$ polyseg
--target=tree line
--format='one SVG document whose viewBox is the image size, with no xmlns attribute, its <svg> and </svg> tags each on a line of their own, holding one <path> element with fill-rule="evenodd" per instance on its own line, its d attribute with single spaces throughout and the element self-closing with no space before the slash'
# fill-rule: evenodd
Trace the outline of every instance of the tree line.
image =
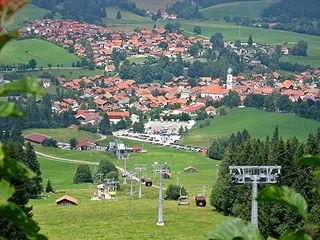
<svg viewBox="0 0 320 240">
<path fill-rule="evenodd" d="M 280 185 L 284 185 L 295 188 L 301 194 L 306 197 L 311 213 L 310 221 L 312 229 L 319 230 L 320 222 L 320 203 L 312 191 L 313 187 L 319 186 L 319 181 L 316 181 L 312 172 L 312 168 L 294 164 L 294 160 L 306 154 L 320 155 L 320 131 L 318 130 L 317 134 L 309 136 L 305 144 L 300 142 L 294 137 L 285 141 L 280 137 L 277 128 L 272 139 L 268 138 L 264 141 L 247 136 L 245 140 L 240 138 L 233 134 L 228 141 L 228 145 L 225 151 L 221 165 L 217 182 L 213 188 L 210 201 L 212 206 L 225 215 L 240 217 L 246 220 L 250 220 L 251 204 L 251 186 L 245 185 L 236 185 L 232 183 L 232 179 L 229 173 L 229 166 L 253 165 L 270 166 L 275 165 L 282 166 L 281 174 L 278 180 Z M 259 227 L 262 233 L 267 236 L 278 237 L 282 233 L 289 229 L 296 228 L 302 223 L 302 219 L 293 211 L 285 208 L 281 205 L 277 204 L 272 205 L 263 203 L 259 205 Z M 259 186 L 260 189 L 265 186 Z"/>
</svg>

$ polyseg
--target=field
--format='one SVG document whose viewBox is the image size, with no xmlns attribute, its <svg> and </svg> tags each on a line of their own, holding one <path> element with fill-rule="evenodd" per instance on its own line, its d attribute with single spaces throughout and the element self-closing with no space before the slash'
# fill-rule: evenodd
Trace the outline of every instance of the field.
<svg viewBox="0 0 320 240">
<path fill-rule="evenodd" d="M 235 109 L 226 116 L 216 118 L 211 121 L 211 125 L 203 128 L 197 128 L 189 132 L 188 136 L 181 142 L 184 144 L 205 147 L 209 146 L 212 139 L 221 136 L 229 135 L 238 131 L 242 131 L 245 127 L 247 129 L 252 137 L 263 139 L 268 136 L 271 138 L 276 124 L 278 126 L 280 135 L 285 139 L 295 136 L 302 141 L 306 139 L 310 133 L 315 133 L 317 128 L 320 127 L 320 121 L 312 120 L 298 117 L 293 114 L 268 112 L 251 108 L 246 108 L 244 109 Z"/>
<path fill-rule="evenodd" d="M 27 64 L 31 59 L 35 59 L 37 62 L 37 67 L 48 67 L 48 64 L 52 64 L 52 66 L 62 65 L 65 67 L 71 67 L 72 63 L 77 61 L 80 59 L 73 54 L 70 53 L 66 50 L 52 43 L 47 42 L 42 40 L 34 39 L 28 39 L 26 40 L 18 41 L 14 40 L 7 44 L 1 53 L 0 60 L 0 64 L 7 65 L 22 63 Z"/>
<path fill-rule="evenodd" d="M 162 1 L 156 0 L 133 0 L 133 2 L 135 2 L 138 8 L 149 10 L 156 12 L 158 9 L 162 10 L 166 10 L 166 9 L 168 5 L 172 5 L 173 3 L 179 1 L 177 0 L 160 0 Z"/>
<path fill-rule="evenodd" d="M 44 15 L 48 13 L 50 11 L 49 10 L 37 7 L 37 6 L 30 4 L 28 4 L 25 6 L 13 16 L 9 22 L 8 21 L 7 27 L 10 29 L 18 28 L 32 21 L 42 19 Z"/>
<path fill-rule="evenodd" d="M 103 19 L 103 21 L 107 26 L 109 28 L 115 30 L 128 31 L 132 31 L 135 29 L 150 29 L 153 27 L 154 23 L 151 19 L 150 17 L 143 17 L 133 13 L 132 12 L 112 7 L 113 8 L 107 8 L 106 10 L 107 14 L 107 18 Z M 120 20 L 116 19 L 116 15 L 119 10 L 120 10 L 122 17 Z"/>
<path fill-rule="evenodd" d="M 264 9 L 279 1 L 280 0 L 262 0 L 258 1 L 252 1 L 240 2 L 242 1 L 216 5 L 203 9 L 200 10 L 204 17 L 211 19 L 221 19 L 226 16 L 228 16 L 232 18 L 237 16 L 256 17 L 261 17 L 262 13 Z"/>
<path fill-rule="evenodd" d="M 79 130 L 73 129 L 68 129 L 63 128 L 59 129 L 33 129 L 27 130 L 23 132 L 23 136 L 25 136 L 35 132 L 35 133 L 39 133 L 44 135 L 51 136 L 51 137 L 59 142 L 69 142 L 70 139 L 74 137 L 78 140 L 85 138 L 91 138 L 95 140 L 97 140 L 100 138 L 97 134 Z"/>
<path fill-rule="evenodd" d="M 102 70 L 97 69 L 93 70 L 83 69 L 69 69 L 71 70 L 65 69 L 47 69 L 45 70 L 39 70 L 20 72 L 14 72 L 16 73 L 21 77 L 27 76 L 34 77 L 40 77 L 44 73 L 48 73 L 55 76 L 56 78 L 60 77 L 64 77 L 67 79 L 75 79 L 83 77 L 83 76 L 88 77 L 96 75 L 102 75 L 106 73 Z M 10 71 L 5 73 L 10 74 Z M 4 73 L 6 72 L 1 72 Z"/>
<path fill-rule="evenodd" d="M 268 29 L 256 28 L 241 26 L 237 26 L 232 24 L 224 23 L 216 21 L 180 21 L 181 24 L 187 32 L 187 33 L 191 33 L 195 25 L 196 26 L 200 26 L 202 29 L 202 37 L 208 38 L 218 32 L 221 32 L 223 35 L 225 40 L 230 40 L 234 41 L 239 39 L 243 42 L 247 42 L 248 38 L 251 33 L 254 41 L 261 44 L 282 45 L 286 42 L 295 43 L 301 40 L 307 41 L 309 46 L 308 51 L 308 56 L 304 57 L 290 56 L 286 59 L 286 56 L 284 59 L 293 62 L 297 62 L 303 64 L 310 64 L 316 67 L 320 67 L 320 37 L 290 32 Z"/>
<path fill-rule="evenodd" d="M 226 218 L 213 211 L 211 207 L 201 208 L 196 208 L 194 204 L 190 206 L 177 206 L 177 202 L 173 201 L 164 201 L 164 215 L 165 227 L 157 227 L 155 223 L 157 219 L 157 201 L 155 198 L 143 199 L 135 199 L 131 201 L 131 217 L 128 217 L 129 202 L 125 197 L 117 200 L 93 201 L 84 198 L 78 199 L 80 201 L 78 206 L 55 207 L 54 203 L 55 199 L 39 200 L 34 200 L 30 203 L 34 205 L 33 211 L 34 215 L 33 217 L 40 225 L 42 233 L 48 236 L 50 240 L 66 239 L 70 240 L 83 239 L 159 239 L 202 239 L 205 233 L 209 230 L 212 225 L 221 221 Z"/>
</svg>

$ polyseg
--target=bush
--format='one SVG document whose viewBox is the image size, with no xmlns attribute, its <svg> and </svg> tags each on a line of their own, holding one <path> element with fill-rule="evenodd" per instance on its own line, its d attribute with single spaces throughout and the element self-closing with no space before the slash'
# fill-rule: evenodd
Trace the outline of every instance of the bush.
<svg viewBox="0 0 320 240">
<path fill-rule="evenodd" d="M 178 200 L 180 196 L 180 187 L 182 187 L 181 191 L 181 195 L 186 197 L 187 193 L 183 186 L 173 185 L 175 184 L 170 184 L 165 192 L 166 196 L 165 199 L 168 200 Z"/>
<path fill-rule="evenodd" d="M 43 141 L 42 144 L 44 147 L 52 147 L 56 148 L 58 147 L 57 142 L 56 140 L 52 139 L 47 139 Z"/>
</svg>

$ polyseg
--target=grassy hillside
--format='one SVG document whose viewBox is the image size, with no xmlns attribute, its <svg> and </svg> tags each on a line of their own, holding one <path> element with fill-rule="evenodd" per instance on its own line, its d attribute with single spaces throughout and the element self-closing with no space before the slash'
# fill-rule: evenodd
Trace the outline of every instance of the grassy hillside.
<svg viewBox="0 0 320 240">
<path fill-rule="evenodd" d="M 244 42 L 247 42 L 249 35 L 251 34 L 253 38 L 254 42 L 263 44 L 282 45 L 286 42 L 295 43 L 301 40 L 307 41 L 309 46 L 308 51 L 308 56 L 300 58 L 301 57 L 291 56 L 287 59 L 291 62 L 297 62 L 303 64 L 311 64 L 316 67 L 320 67 L 320 37 L 290 32 L 276 30 L 238 26 L 231 24 L 224 23 L 216 21 L 182 21 L 180 22 L 187 32 L 191 33 L 194 26 L 200 26 L 202 29 L 202 36 L 208 38 L 218 32 L 221 32 L 226 40 L 230 40 L 235 41 L 239 39 Z"/>
<path fill-rule="evenodd" d="M 103 21 L 107 26 L 107 27 L 112 29 L 114 30 L 127 31 L 131 31 L 137 28 L 140 29 L 150 29 L 153 27 L 154 23 L 151 19 L 150 17 L 143 17 L 133 13 L 132 12 L 123 10 L 115 7 L 106 8 L 107 16 Z M 117 18 L 116 20 L 116 15 L 119 10 L 120 10 L 122 18 L 118 20 Z"/>
<path fill-rule="evenodd" d="M 216 5 L 206 8 L 205 8 L 200 11 L 203 15 L 205 17 L 211 19 L 221 19 L 226 16 L 233 17 L 237 16 L 256 17 L 261 17 L 264 9 L 279 1 L 280 0 L 262 0 L 258 1 L 252 1 L 240 2 L 242 1 Z"/>
<path fill-rule="evenodd" d="M 60 142 L 69 142 L 70 139 L 74 137 L 78 140 L 85 138 L 91 138 L 97 140 L 100 138 L 97 134 L 84 131 L 82 131 L 74 129 L 68 129 L 63 128 L 59 129 L 32 129 L 24 131 L 23 132 L 23 136 L 25 136 L 35 132 L 36 133 L 44 134 L 45 135 L 50 136 L 54 139 Z"/>
<path fill-rule="evenodd" d="M 208 147 L 212 139 L 221 136 L 229 135 L 238 131 L 241 131 L 246 128 L 252 137 L 264 139 L 266 136 L 272 137 L 275 126 L 278 125 L 280 134 L 284 139 L 295 136 L 300 140 L 305 140 L 310 133 L 315 133 L 317 128 L 320 127 L 320 122 L 318 121 L 298 117 L 293 114 L 289 114 L 269 112 L 252 108 L 247 108 L 243 109 L 235 109 L 226 116 L 216 118 L 211 121 L 211 125 L 203 128 L 197 128 L 191 131 L 188 135 L 182 142 L 183 144 Z"/>
<path fill-rule="evenodd" d="M 37 6 L 30 4 L 28 4 L 26 5 L 14 15 L 8 23 L 7 26 L 9 29 L 20 28 L 20 27 L 29 23 L 33 21 L 42 19 L 44 15 L 48 13 L 50 11 L 49 10 L 37 7 Z"/>
<path fill-rule="evenodd" d="M 157 162 L 162 163 L 167 162 L 170 166 L 172 173 L 172 179 L 168 180 L 168 183 L 176 183 L 178 177 L 180 177 L 180 184 L 186 186 L 193 195 L 199 193 L 199 187 L 204 185 L 211 186 L 216 181 L 218 168 L 218 161 L 214 161 L 199 153 L 190 152 L 182 150 L 166 148 L 153 145 L 146 143 L 130 140 L 122 139 L 127 146 L 132 147 L 137 145 L 148 151 L 145 153 L 134 153 L 130 154 L 130 159 L 127 163 L 127 168 L 130 172 L 134 168 L 134 164 L 147 164 L 148 166 L 145 176 L 152 178 L 157 182 L 157 176 L 151 173 L 152 171 L 152 163 Z M 114 155 L 106 152 L 96 151 L 61 150 L 56 148 L 48 148 L 35 144 L 34 146 L 35 150 L 55 157 L 87 161 L 99 162 L 104 159 L 107 159 L 113 162 L 116 166 L 124 167 L 124 162 L 116 159 Z M 191 165 L 197 168 L 200 172 L 192 174 L 183 172 L 183 169 Z M 68 182 L 71 183 L 74 174 L 65 177 L 69 178 Z M 110 139 L 101 142 L 106 144 Z M 46 167 L 41 169 L 45 174 Z M 67 185 L 56 186 L 65 188 Z M 43 159 L 43 161 L 52 161 L 48 159 Z M 51 180 L 55 181 L 55 177 Z M 69 187 L 72 188 L 71 184 Z"/>
<path fill-rule="evenodd" d="M 28 63 L 32 58 L 36 60 L 38 64 L 37 67 L 47 67 L 49 63 L 54 66 L 63 64 L 64 67 L 71 67 L 73 62 L 79 61 L 79 58 L 73 54 L 70 53 L 66 50 L 52 43 L 41 40 L 35 39 L 26 39 L 28 40 L 16 41 L 14 40 L 7 44 L 1 53 L 0 60 L 0 64 L 9 64 Z"/>
<path fill-rule="evenodd" d="M 162 1 L 156 0 L 133 0 L 133 2 L 135 2 L 138 8 L 154 11 L 156 11 L 159 9 L 164 10 L 166 9 L 168 5 L 172 5 L 174 3 L 178 1 L 179 0 L 160 0 Z"/>
<path fill-rule="evenodd" d="M 40 232 L 48 236 L 50 240 L 61 239 L 75 240 L 78 239 L 108 239 L 112 240 L 119 239 L 169 239 L 201 239 L 210 228 L 214 224 L 219 222 L 226 218 L 215 212 L 210 207 L 202 208 L 196 208 L 193 202 L 193 206 L 177 206 L 177 202 L 173 201 L 164 201 L 164 215 L 165 227 L 156 227 L 157 215 L 157 199 L 136 199 L 131 201 L 132 217 L 128 217 L 128 201 L 125 197 L 117 200 L 93 201 L 79 197 L 79 206 L 74 206 L 56 207 L 54 203 L 55 199 L 39 200 L 30 201 L 33 206 L 33 217 L 39 224 L 41 228 Z"/>
</svg>

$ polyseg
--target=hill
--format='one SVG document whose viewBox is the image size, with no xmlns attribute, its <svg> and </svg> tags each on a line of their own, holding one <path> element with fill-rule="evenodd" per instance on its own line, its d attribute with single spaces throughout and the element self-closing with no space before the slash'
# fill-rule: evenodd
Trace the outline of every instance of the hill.
<svg viewBox="0 0 320 240">
<path fill-rule="evenodd" d="M 212 120 L 210 125 L 203 128 L 197 128 L 189 132 L 188 136 L 182 141 L 182 144 L 206 147 L 211 144 L 211 140 L 217 137 L 229 135 L 238 131 L 242 131 L 243 129 L 247 129 L 252 137 L 264 139 L 268 136 L 272 137 L 275 126 L 278 125 L 280 134 L 279 135 L 286 139 L 290 137 L 296 137 L 300 140 L 306 140 L 310 133 L 315 133 L 317 128 L 320 127 L 320 122 L 313 120 L 298 117 L 294 114 L 269 112 L 252 108 L 246 108 L 242 109 L 233 109 L 228 115 L 216 118 Z"/>
<path fill-rule="evenodd" d="M 213 35 L 218 32 L 223 33 L 224 39 L 233 41 L 240 40 L 243 42 L 247 42 L 248 38 L 251 33 L 254 41 L 261 44 L 265 44 L 280 45 L 284 46 L 286 41 L 293 44 L 301 40 L 308 41 L 308 56 L 304 57 L 289 56 L 288 60 L 294 63 L 296 62 L 302 64 L 312 64 L 316 67 L 320 67 L 320 37 L 297 33 L 291 32 L 268 29 L 239 26 L 232 24 L 224 23 L 217 21 L 199 21 L 195 20 L 191 21 L 185 20 L 180 22 L 181 24 L 188 33 L 192 34 L 192 31 L 195 26 L 200 26 L 202 29 L 202 33 L 201 37 L 205 37 L 208 39 Z"/>
<path fill-rule="evenodd" d="M 226 3 L 216 5 L 206 8 L 200 10 L 200 11 L 205 18 L 212 19 L 221 19 L 227 16 L 231 18 L 238 16 L 253 17 L 261 17 L 263 13 L 264 9 L 270 6 L 279 1 L 280 0 L 262 0 L 258 1 L 242 1 Z"/>
<path fill-rule="evenodd" d="M 315 18 L 320 19 L 320 2 L 317 0 L 306 0 L 302 1 L 298 0 L 281 0 L 281 1 L 272 5 L 264 10 L 263 15 L 265 17 L 277 17 L 281 15 L 288 17 L 297 18 Z"/>
<path fill-rule="evenodd" d="M 162 1 L 156 0 L 133 0 L 133 2 L 135 2 L 138 8 L 147 10 L 156 11 L 159 9 L 162 10 L 166 10 L 167 6 L 171 5 L 180 0 L 160 0 Z"/>
<path fill-rule="evenodd" d="M 47 136 L 51 136 L 51 137 L 59 142 L 64 142 L 68 143 L 70 139 L 74 137 L 78 140 L 85 138 L 90 138 L 96 140 L 100 138 L 98 134 L 88 132 L 74 129 L 68 129 L 63 128 L 59 129 L 32 129 L 23 131 L 22 137 L 23 136 L 25 136 L 35 132 L 35 133 L 39 133 Z"/>
<path fill-rule="evenodd" d="M 61 64 L 65 67 L 71 67 L 73 62 L 79 61 L 79 58 L 73 54 L 69 53 L 67 50 L 60 47 L 52 43 L 41 40 L 35 39 L 28 39 L 26 40 L 16 41 L 14 40 L 8 43 L 1 53 L 0 59 L 0 63 L 5 65 L 9 65 L 21 63 L 27 64 L 31 59 L 34 59 L 38 62 L 37 67 L 48 67 L 48 64 L 52 64 L 52 66 L 61 65 Z"/>
<path fill-rule="evenodd" d="M 11 29 L 18 28 L 26 24 L 36 20 L 42 19 L 45 14 L 49 13 L 49 10 L 41 8 L 37 6 L 31 4 L 27 4 L 19 11 L 12 17 L 7 25 L 7 28 Z"/>
</svg>

